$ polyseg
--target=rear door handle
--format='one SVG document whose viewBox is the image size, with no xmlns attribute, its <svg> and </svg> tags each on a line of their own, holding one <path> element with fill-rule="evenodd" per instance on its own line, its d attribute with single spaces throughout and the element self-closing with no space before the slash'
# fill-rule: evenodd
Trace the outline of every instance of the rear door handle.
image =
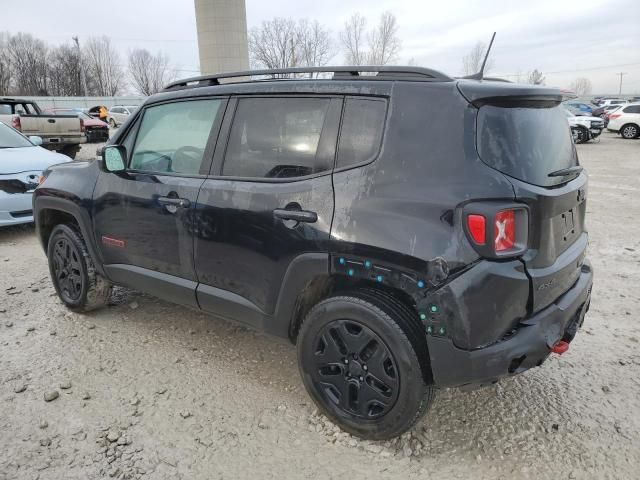
<svg viewBox="0 0 640 480">
<path fill-rule="evenodd" d="M 301 210 L 279 209 L 275 209 L 273 213 L 275 217 L 284 220 L 293 220 L 298 222 L 315 223 L 318 217 L 316 212 Z"/>
<path fill-rule="evenodd" d="M 173 197 L 158 197 L 158 201 L 160 204 L 179 207 L 184 208 L 188 208 L 191 204 L 188 199 Z"/>
</svg>

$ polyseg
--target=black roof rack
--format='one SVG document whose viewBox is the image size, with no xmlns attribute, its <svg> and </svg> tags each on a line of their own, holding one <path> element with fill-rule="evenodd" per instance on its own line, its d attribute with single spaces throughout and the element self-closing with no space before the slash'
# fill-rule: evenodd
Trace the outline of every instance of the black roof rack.
<svg viewBox="0 0 640 480">
<path fill-rule="evenodd" d="M 268 80 L 303 80 L 306 78 L 294 77 L 275 77 L 281 75 L 324 73 L 333 73 L 332 79 L 337 80 L 347 79 L 376 80 L 401 80 L 435 82 L 447 82 L 453 79 L 436 70 L 421 67 L 399 66 L 338 66 L 336 67 L 299 67 L 275 69 L 240 71 L 242 72 L 225 72 L 217 74 L 194 77 L 172 82 L 165 87 L 164 91 L 195 87 L 220 85 L 220 79 L 262 76 L 272 76 Z M 369 75 L 360 75 L 367 72 Z"/>
</svg>

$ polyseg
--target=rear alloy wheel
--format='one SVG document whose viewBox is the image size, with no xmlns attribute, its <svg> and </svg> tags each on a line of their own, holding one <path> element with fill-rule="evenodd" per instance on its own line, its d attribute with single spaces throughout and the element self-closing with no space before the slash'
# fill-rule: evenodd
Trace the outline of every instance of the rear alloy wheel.
<svg viewBox="0 0 640 480">
<path fill-rule="evenodd" d="M 640 136 L 640 129 L 637 125 L 633 124 L 626 124 L 620 129 L 620 133 L 623 138 L 628 139 L 633 139 L 639 136 Z"/>
<path fill-rule="evenodd" d="M 409 340 L 406 313 L 386 300 L 383 296 L 377 297 L 366 292 L 354 292 L 353 295 L 332 297 L 322 301 L 311 310 L 304 321 L 298 339 L 298 362 L 305 386 L 311 397 L 329 418 L 343 429 L 363 438 L 380 440 L 395 437 L 409 429 L 419 420 L 430 405 L 434 394 L 434 388 L 426 383 L 414 343 Z"/>
<path fill-rule="evenodd" d="M 109 126 L 114 129 L 117 127 L 115 120 L 112 118 L 110 118 L 109 121 Z"/>
</svg>

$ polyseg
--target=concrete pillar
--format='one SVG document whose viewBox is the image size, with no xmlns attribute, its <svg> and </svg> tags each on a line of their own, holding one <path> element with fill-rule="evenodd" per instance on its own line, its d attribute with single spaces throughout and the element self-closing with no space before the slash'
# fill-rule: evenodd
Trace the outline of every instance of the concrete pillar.
<svg viewBox="0 0 640 480">
<path fill-rule="evenodd" d="M 194 0 L 198 38 L 200 66 L 202 75 L 233 71 L 249 70 L 246 14 L 245 0 Z"/>
</svg>

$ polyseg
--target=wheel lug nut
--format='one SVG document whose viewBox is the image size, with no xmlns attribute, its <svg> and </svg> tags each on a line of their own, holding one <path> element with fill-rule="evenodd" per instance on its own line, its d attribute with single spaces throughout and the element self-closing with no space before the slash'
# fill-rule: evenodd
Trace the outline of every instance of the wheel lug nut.
<svg viewBox="0 0 640 480">
<path fill-rule="evenodd" d="M 361 375 L 359 378 L 360 381 L 363 381 L 363 377 Z"/>
<path fill-rule="evenodd" d="M 344 363 L 347 364 L 349 363 L 348 359 L 344 359 Z"/>
</svg>

